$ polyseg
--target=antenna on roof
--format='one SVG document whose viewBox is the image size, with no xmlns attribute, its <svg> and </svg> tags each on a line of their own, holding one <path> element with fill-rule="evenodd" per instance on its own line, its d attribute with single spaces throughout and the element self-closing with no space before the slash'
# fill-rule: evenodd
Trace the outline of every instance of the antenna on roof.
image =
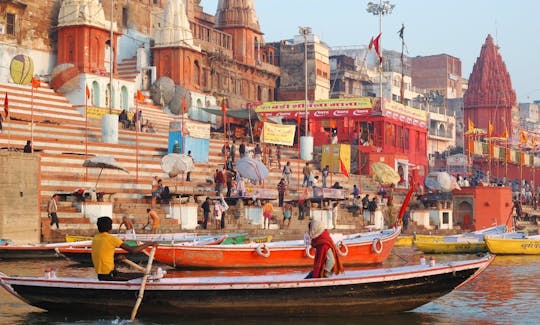
<svg viewBox="0 0 540 325">
<path fill-rule="evenodd" d="M 496 18 L 494 23 L 495 25 L 495 46 L 496 44 L 498 48 L 498 31 L 497 22 Z"/>
</svg>

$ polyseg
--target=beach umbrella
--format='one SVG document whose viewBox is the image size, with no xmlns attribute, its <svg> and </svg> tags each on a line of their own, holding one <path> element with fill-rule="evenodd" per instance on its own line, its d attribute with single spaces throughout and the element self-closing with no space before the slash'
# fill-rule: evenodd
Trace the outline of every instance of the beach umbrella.
<svg viewBox="0 0 540 325">
<path fill-rule="evenodd" d="M 426 187 L 430 190 L 434 191 L 438 191 L 442 190 L 442 187 L 440 183 L 435 179 L 430 177 L 426 177 L 424 183 Z"/>
<path fill-rule="evenodd" d="M 181 172 L 188 172 L 194 169 L 194 164 L 192 158 L 184 154 L 171 153 L 171 154 L 166 155 L 162 158 L 161 165 L 162 168 L 165 173 L 168 173 L 169 177 L 173 178 L 177 176 Z"/>
<path fill-rule="evenodd" d="M 110 156 L 97 156 L 88 159 L 84 161 L 83 166 L 89 168 L 99 168 L 100 172 L 96 181 L 95 189 L 96 189 L 101 175 L 104 169 L 119 170 L 129 174 L 129 171 L 123 167 L 120 163 L 116 161 L 114 157 Z"/>
<path fill-rule="evenodd" d="M 382 184 L 392 184 L 396 185 L 400 180 L 401 178 L 397 171 L 388 165 L 384 163 L 380 162 L 374 162 L 371 166 L 373 173 L 374 179 Z"/>
<path fill-rule="evenodd" d="M 247 157 L 238 159 L 237 164 L 237 170 L 240 175 L 244 178 L 257 182 L 259 182 L 267 178 L 269 174 L 269 170 L 260 160 Z"/>
<path fill-rule="evenodd" d="M 437 176 L 437 181 L 440 185 L 441 187 L 441 191 L 448 192 L 453 191 L 451 190 L 456 189 L 461 190 L 461 189 L 457 183 L 457 179 L 453 176 L 451 175 L 447 172 L 434 172 L 436 173 L 432 173 Z"/>
</svg>

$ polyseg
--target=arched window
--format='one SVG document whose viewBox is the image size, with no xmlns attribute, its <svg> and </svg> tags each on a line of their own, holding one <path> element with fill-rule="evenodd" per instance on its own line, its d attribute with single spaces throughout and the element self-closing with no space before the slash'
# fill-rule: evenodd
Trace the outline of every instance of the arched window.
<svg viewBox="0 0 540 325">
<path fill-rule="evenodd" d="M 120 105 L 122 110 L 123 109 L 128 110 L 129 100 L 128 94 L 128 90 L 126 86 L 122 86 L 121 89 Z"/>
<path fill-rule="evenodd" d="M 257 86 L 257 101 L 261 102 L 262 100 L 263 102 L 262 95 L 262 88 L 261 86 Z"/>
<path fill-rule="evenodd" d="M 196 60 L 195 59 L 194 63 L 193 80 L 194 84 L 200 86 L 200 72 L 201 74 L 199 62 Z"/>
<path fill-rule="evenodd" d="M 90 47 L 90 60 L 91 68 L 94 69 L 98 70 L 100 66 L 103 62 L 103 56 L 100 56 L 101 51 L 100 50 L 100 45 L 99 47 L 100 42 L 98 38 L 96 37 L 92 39 L 92 43 Z"/>
<path fill-rule="evenodd" d="M 100 89 L 99 84 L 97 81 L 93 81 L 92 86 L 91 102 L 92 106 L 96 106 L 99 107 L 100 105 Z"/>
<path fill-rule="evenodd" d="M 114 109 L 116 106 L 115 96 L 114 85 L 112 88 L 112 92 L 111 89 L 110 84 L 107 84 L 106 93 L 106 98 L 105 106 L 107 107 L 111 107 Z M 111 101 L 112 99 L 112 107 L 111 104 L 110 99 Z"/>
<path fill-rule="evenodd" d="M 68 49 L 67 62 L 73 63 L 74 61 L 74 52 L 75 42 L 73 36 L 74 35 L 69 35 L 68 38 L 67 43 L 68 41 Z"/>
</svg>

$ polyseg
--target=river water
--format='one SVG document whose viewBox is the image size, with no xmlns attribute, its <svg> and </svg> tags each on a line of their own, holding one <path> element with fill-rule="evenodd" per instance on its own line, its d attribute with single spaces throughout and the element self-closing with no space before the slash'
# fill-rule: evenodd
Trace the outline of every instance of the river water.
<svg viewBox="0 0 540 325">
<path fill-rule="evenodd" d="M 137 324 L 148 325 L 183 324 L 293 324 L 320 325 L 329 324 L 454 324 L 540 324 L 540 256 L 497 256 L 492 264 L 480 276 L 461 288 L 449 294 L 410 312 L 384 316 L 356 318 L 345 315 L 339 319 L 282 317 L 278 315 L 246 319 L 240 315 L 234 319 L 222 319 L 218 318 L 208 319 L 199 318 L 183 319 L 181 315 L 173 319 L 146 318 L 142 315 L 138 315 Z M 78 324 L 126 324 L 131 323 L 124 318 L 102 318 L 98 317 L 81 319 L 70 317 L 53 316 L 36 308 L 30 307 L 0 288 L 0 324 L 63 324 L 67 325 Z M 0 261 L 0 272 L 12 275 L 41 275 L 45 267 L 52 266 L 58 268 L 58 275 L 70 275 L 93 276 L 93 271 L 89 268 L 75 266 L 64 260 L 48 261 Z M 411 248 L 395 247 L 392 255 L 384 265 L 389 266 L 402 264 L 408 261 L 417 263 L 420 253 Z M 438 262 L 454 259 L 469 259 L 475 256 L 459 255 L 433 255 Z M 197 275 L 198 271 L 168 271 L 180 276 Z"/>
</svg>

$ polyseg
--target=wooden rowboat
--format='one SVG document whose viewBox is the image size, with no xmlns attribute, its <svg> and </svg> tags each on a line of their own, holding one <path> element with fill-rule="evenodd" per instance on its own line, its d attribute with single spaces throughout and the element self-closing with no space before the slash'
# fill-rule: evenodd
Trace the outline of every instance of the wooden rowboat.
<svg viewBox="0 0 540 325">
<path fill-rule="evenodd" d="M 80 264 L 83 265 L 92 265 L 91 250 L 91 241 L 90 244 L 84 247 L 64 247 L 56 249 L 58 255 Z M 215 237 L 210 237 L 203 239 L 199 239 L 191 241 L 184 241 L 176 243 L 172 246 L 192 245 L 196 245 L 200 244 L 205 245 L 218 245 L 224 241 L 227 237 L 227 234 Z M 149 257 L 145 254 L 131 254 L 121 248 L 117 248 L 115 251 L 115 255 L 124 255 L 128 259 L 136 263 L 146 263 Z M 137 243 L 127 243 L 135 245 Z"/>
<path fill-rule="evenodd" d="M 68 247 L 82 247 L 86 246 L 91 245 L 91 241 L 80 241 L 82 242 L 59 243 L 37 244 L 29 244 L 23 245 L 8 243 L 4 245 L 0 246 L 0 259 L 17 259 L 40 258 L 40 259 L 47 258 L 58 258 L 59 256 L 56 251 L 57 248 Z"/>
<path fill-rule="evenodd" d="M 428 264 L 358 270 L 349 270 L 335 277 L 314 279 L 304 279 L 306 273 L 296 272 L 281 274 L 263 275 L 188 277 L 161 278 L 157 271 L 146 284 L 143 301 L 138 312 L 139 317 L 166 316 L 176 319 L 181 316 L 196 317 L 206 317 L 271 316 L 277 315 L 310 317 L 347 315 L 354 316 L 385 314 L 409 311 L 434 300 L 469 282 L 485 270 L 493 259 L 493 255 L 478 259 L 440 263 L 432 266 Z M 10 276 L 0 273 L 0 285 L 12 294 L 28 304 L 63 316 L 70 315 L 79 316 L 83 314 L 101 318 L 105 315 L 129 316 L 142 283 L 140 278 L 124 282 L 102 281 L 95 279 L 68 277 L 26 277 Z"/>
<path fill-rule="evenodd" d="M 130 241 L 135 242 L 140 241 L 144 242 L 149 241 L 164 243 L 174 243 L 188 241 L 195 241 L 197 240 L 204 241 L 208 239 L 223 236 L 221 235 L 214 235 L 210 234 L 206 235 L 202 235 L 195 233 L 184 233 L 174 233 L 152 234 L 111 234 L 125 241 Z M 247 232 L 239 232 L 235 233 L 231 233 L 227 234 L 227 238 L 220 244 L 237 244 L 246 242 Z M 85 241 L 92 240 L 92 236 L 87 236 L 69 235 L 68 233 L 65 237 L 67 242 Z"/>
<path fill-rule="evenodd" d="M 506 226 L 497 226 L 474 232 L 448 236 L 439 236 L 417 235 L 412 243 L 421 251 L 425 253 L 436 254 L 443 253 L 455 254 L 464 253 L 482 253 L 488 251 L 484 237 L 488 235 L 492 235 L 504 233 L 506 230 Z"/>
<path fill-rule="evenodd" d="M 394 245 L 394 246 L 399 247 L 405 247 L 412 246 L 413 244 L 413 235 L 409 235 L 403 236 L 405 235 L 399 235 L 397 239 Z"/>
<path fill-rule="evenodd" d="M 490 236 L 485 237 L 486 244 L 490 252 L 500 255 L 506 254 L 507 255 L 540 255 L 540 235 L 528 236 L 523 232 L 511 232 L 500 235 Z"/>
<path fill-rule="evenodd" d="M 266 243 L 254 243 L 234 245 L 206 245 L 184 246 L 160 245 L 157 249 L 154 257 L 156 261 L 178 268 L 187 269 L 245 268 L 272 267 L 296 267 L 312 265 L 315 251 L 309 244 L 306 246 L 305 240 L 292 240 L 290 241 L 278 241 Z M 344 265 L 366 265 L 382 263 L 389 255 L 400 232 L 400 227 L 380 231 L 354 234 L 350 235 L 332 235 L 338 247 Z"/>
</svg>

